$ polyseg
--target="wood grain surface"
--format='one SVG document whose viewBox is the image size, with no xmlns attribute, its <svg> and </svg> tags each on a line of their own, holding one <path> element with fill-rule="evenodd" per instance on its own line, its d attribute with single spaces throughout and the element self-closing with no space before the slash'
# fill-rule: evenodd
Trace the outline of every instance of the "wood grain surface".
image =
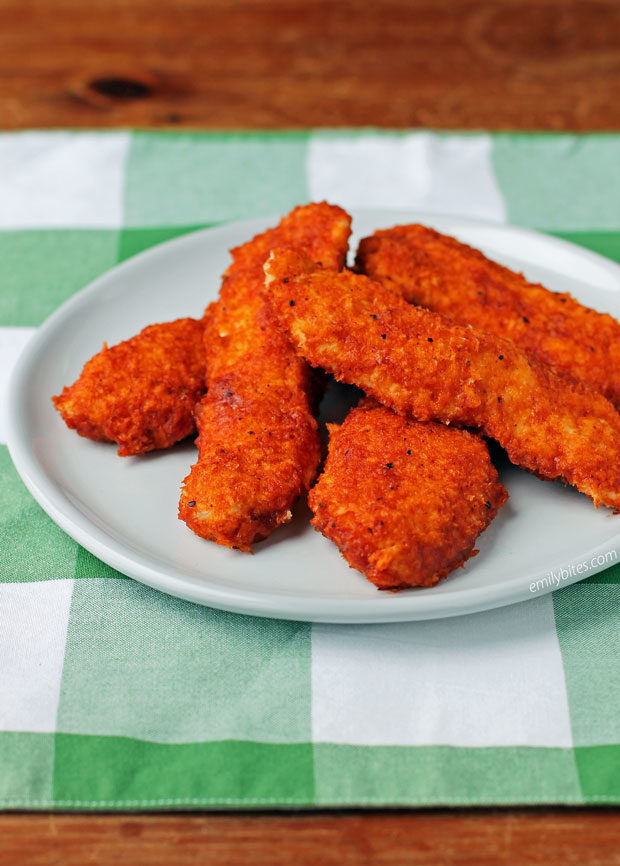
<svg viewBox="0 0 620 866">
<path fill-rule="evenodd" d="M 329 126 L 351 126 L 522 129 L 620 129 L 620 2 L 616 0 L 37 0 L 35 0 L 0 0 L 0 123 L 4 128 L 131 126 L 203 127 L 236 129 Z"/>
<path fill-rule="evenodd" d="M 502 812 L 480 811 L 469 812 L 369 813 L 262 814 L 137 816 L 9 815 L 1 820 L 0 863 L 34 866 L 86 866 L 90 864 L 113 864 L 117 866 L 212 864 L 219 866 L 250 864 L 258 866 L 353 866 L 502 866 L 546 866 L 557 863 L 565 866 L 618 866 L 620 862 L 620 832 L 616 814 L 605 811 L 587 812 L 582 810 L 546 811 L 514 811 Z"/>
<path fill-rule="evenodd" d="M 255 129 L 343 126 L 588 130 L 620 130 L 620 0 L 267 0 L 0 0 L 0 127 L 141 127 Z M 0 818 L 0 863 L 39 866 L 173 864 L 341 864 L 487 866 L 546 864 L 609 866 L 620 863 L 620 819 L 617 811 L 557 809 L 527 810 L 503 810 L 167 815 L 70 815 L 6 814 Z"/>
</svg>

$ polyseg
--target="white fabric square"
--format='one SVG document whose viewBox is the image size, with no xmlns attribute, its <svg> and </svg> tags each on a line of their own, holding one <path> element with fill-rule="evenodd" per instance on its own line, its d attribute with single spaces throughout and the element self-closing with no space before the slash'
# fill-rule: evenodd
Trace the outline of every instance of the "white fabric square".
<svg viewBox="0 0 620 866">
<path fill-rule="evenodd" d="M 124 185 L 124 169 L 131 136 L 127 132 L 100 133 L 50 132 L 25 132 L 0 134 L 0 229 L 49 228 L 117 228 L 122 225 Z"/>
<path fill-rule="evenodd" d="M 55 731 L 72 591 L 74 581 L 70 579 L 22 583 L 0 583 L 0 730 L 46 733 Z"/>
<path fill-rule="evenodd" d="M 562 660 L 555 627 L 552 596 L 548 595 L 536 600 L 479 614 L 425 622 L 382 625 L 345 626 L 314 624 L 312 634 L 312 723 L 313 741 L 357 745 L 448 745 L 465 747 L 522 746 L 572 747 L 571 729 Z"/>
<path fill-rule="evenodd" d="M 5 416 L 6 408 L 5 404 L 9 380 L 14 366 L 21 352 L 36 329 L 24 327 L 0 327 L 0 444 L 6 444 L 6 427 Z"/>
<path fill-rule="evenodd" d="M 506 210 L 503 198 L 495 179 L 491 162 L 491 138 L 486 135 L 441 136 L 431 133 L 422 132 L 403 135 L 366 134 L 357 139 L 319 134 L 310 140 L 307 161 L 307 172 L 310 197 L 314 200 L 324 199 L 347 208 L 416 209 L 431 212 L 472 217 L 493 221 L 506 221 Z"/>
</svg>

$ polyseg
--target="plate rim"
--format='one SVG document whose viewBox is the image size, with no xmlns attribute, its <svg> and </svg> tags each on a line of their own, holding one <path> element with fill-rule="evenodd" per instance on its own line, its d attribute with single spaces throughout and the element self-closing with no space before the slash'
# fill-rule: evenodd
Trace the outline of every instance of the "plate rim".
<svg viewBox="0 0 620 866">
<path fill-rule="evenodd" d="M 268 216 L 243 220 L 231 220 L 218 225 L 192 231 L 149 248 L 107 270 L 69 298 L 38 327 L 18 359 L 9 380 L 5 405 L 5 426 L 9 453 L 18 472 L 32 496 L 61 529 L 96 557 L 125 575 L 153 588 L 179 598 L 236 613 L 293 620 L 350 624 L 415 621 L 464 615 L 505 606 L 557 591 L 553 586 L 532 592 L 529 586 L 545 578 L 545 571 L 488 586 L 454 589 L 446 595 L 425 595 L 423 590 L 365 598 L 339 599 L 300 594 L 284 595 L 276 590 L 249 590 L 233 587 L 226 589 L 207 581 L 197 586 L 184 580 L 182 571 L 164 567 L 153 568 L 146 559 L 124 547 L 89 520 L 48 477 L 21 436 L 29 372 L 57 325 L 102 291 L 121 274 L 140 269 L 145 259 L 149 261 L 199 242 L 204 234 L 225 233 L 233 226 L 242 232 L 247 226 L 248 238 L 277 222 L 279 217 Z M 608 270 L 620 281 L 620 265 L 605 257 L 563 239 L 524 227 L 455 215 L 402 209 L 350 208 L 353 218 L 397 220 L 399 214 L 410 222 L 414 219 L 432 225 L 436 221 L 522 235 L 571 252 Z M 608 540 L 583 553 L 582 559 L 593 559 L 615 552 L 617 562 L 620 522 L 616 533 Z M 570 575 L 562 584 L 562 588 L 592 576 L 608 567 L 610 563 L 590 567 L 584 575 Z"/>
</svg>

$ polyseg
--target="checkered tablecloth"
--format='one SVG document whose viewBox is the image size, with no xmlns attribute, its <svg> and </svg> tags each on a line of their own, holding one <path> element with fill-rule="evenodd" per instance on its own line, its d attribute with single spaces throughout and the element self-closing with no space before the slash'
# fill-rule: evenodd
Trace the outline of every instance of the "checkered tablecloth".
<svg viewBox="0 0 620 866">
<path fill-rule="evenodd" d="M 58 529 L 24 489 L 3 443 L 0 447 L 0 805 L 6 808 L 136 809 L 536 803 L 620 803 L 620 566 L 521 605 L 453 619 L 405 624 L 349 626 L 285 622 L 235 615 L 193 605 L 148 589 L 103 565 Z M 38 325 L 67 298 L 107 268 L 151 245 L 202 226 L 287 211 L 298 203 L 326 198 L 345 207 L 414 208 L 529 226 L 567 238 L 620 261 L 620 136 L 339 132 L 252 134 L 160 134 L 120 132 L 30 132 L 0 135 L 0 400 L 14 361 Z"/>
</svg>

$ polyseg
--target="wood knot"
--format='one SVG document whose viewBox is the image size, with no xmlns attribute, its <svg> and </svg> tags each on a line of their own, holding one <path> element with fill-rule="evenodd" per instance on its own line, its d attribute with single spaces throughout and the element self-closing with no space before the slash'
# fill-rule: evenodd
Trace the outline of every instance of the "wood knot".
<svg viewBox="0 0 620 866">
<path fill-rule="evenodd" d="M 150 96 L 152 92 L 151 87 L 143 82 L 128 78 L 109 76 L 95 78 L 89 82 L 89 88 L 97 93 L 112 99 L 121 100 L 137 100 L 146 98 Z"/>
</svg>

